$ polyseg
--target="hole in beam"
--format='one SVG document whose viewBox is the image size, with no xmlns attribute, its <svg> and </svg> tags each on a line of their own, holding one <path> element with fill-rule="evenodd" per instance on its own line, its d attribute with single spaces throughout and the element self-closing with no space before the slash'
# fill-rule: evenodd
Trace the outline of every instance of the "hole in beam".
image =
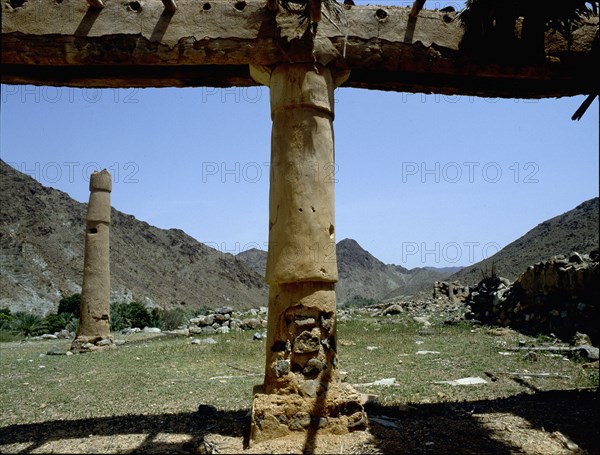
<svg viewBox="0 0 600 455">
<path fill-rule="evenodd" d="M 381 9 L 377 9 L 375 13 L 375 15 L 379 21 L 383 21 L 387 19 L 388 15 L 388 14 L 385 10 Z"/>
<path fill-rule="evenodd" d="M 128 9 L 132 11 L 139 12 L 142 10 L 142 6 L 140 2 L 136 1 L 132 1 L 128 3 Z"/>
<path fill-rule="evenodd" d="M 237 1 L 234 6 L 237 10 L 242 11 L 244 10 L 246 6 L 246 2 L 242 0 L 238 1 Z"/>
<path fill-rule="evenodd" d="M 207 11 L 211 9 L 212 7 L 210 3 L 207 2 L 203 4 L 202 9 L 205 11 Z"/>
</svg>

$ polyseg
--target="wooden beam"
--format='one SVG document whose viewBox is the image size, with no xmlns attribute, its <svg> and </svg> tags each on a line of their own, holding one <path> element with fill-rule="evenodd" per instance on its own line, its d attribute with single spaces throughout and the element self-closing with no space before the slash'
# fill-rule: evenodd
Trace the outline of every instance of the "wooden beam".
<svg viewBox="0 0 600 455">
<path fill-rule="evenodd" d="M 422 10 L 416 18 L 409 18 L 410 8 L 386 6 L 354 6 L 349 9 L 340 8 L 338 16 L 325 8 L 314 39 L 307 30 L 307 24 L 300 25 L 297 17 L 280 9 L 276 12 L 268 9 L 266 1 L 234 0 L 177 0 L 177 11 L 169 11 L 159 0 L 105 1 L 103 9 L 93 8 L 81 0 L 8 0 L 2 12 L 2 83 L 88 87 L 139 87 L 250 86 L 258 84 L 250 77 L 248 65 L 268 66 L 284 62 L 317 62 L 335 68 L 352 70 L 344 86 L 370 89 L 496 97 L 534 98 L 568 96 L 596 92 L 599 76 L 591 51 L 594 36 L 598 29 L 598 17 L 586 19 L 583 26 L 576 30 L 571 44 L 557 33 L 548 33 L 545 41 L 547 58 L 545 62 L 495 60 L 493 54 L 484 60 L 465 53 L 459 47 L 463 31 L 454 13 Z"/>
<path fill-rule="evenodd" d="M 165 11 L 169 13 L 174 13 L 177 9 L 177 5 L 175 1 L 176 0 L 162 0 L 162 2 L 164 6 Z"/>
</svg>

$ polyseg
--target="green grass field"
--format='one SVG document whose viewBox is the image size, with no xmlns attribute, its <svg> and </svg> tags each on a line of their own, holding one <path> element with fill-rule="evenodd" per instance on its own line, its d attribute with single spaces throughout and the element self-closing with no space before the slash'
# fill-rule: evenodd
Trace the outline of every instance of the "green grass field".
<svg viewBox="0 0 600 455">
<path fill-rule="evenodd" d="M 261 383 L 264 366 L 264 342 L 252 340 L 252 332 L 239 332 L 213 336 L 217 344 L 193 345 L 188 338 L 159 337 L 135 340 L 132 336 L 116 350 L 99 353 L 53 356 L 45 355 L 53 345 L 68 351 L 70 340 L 1 343 L 0 406 L 1 410 L 0 425 L 40 422 L 58 419 L 81 419 L 101 416 L 193 412 L 202 404 L 211 404 L 224 411 L 248 410 L 251 405 L 253 385 Z M 338 346 L 340 370 L 347 372 L 346 381 L 364 393 L 377 395 L 379 403 L 387 405 L 404 405 L 415 403 L 455 402 L 506 397 L 523 392 L 598 387 L 598 370 L 583 368 L 584 359 L 538 353 L 536 361 L 525 359 L 524 352 L 501 355 L 511 346 L 540 344 L 540 340 L 508 330 L 496 330 L 466 324 L 433 326 L 425 330 L 412 321 L 381 324 L 374 318 L 362 317 L 338 325 Z M 465 377 L 482 377 L 488 384 L 461 386 L 435 383 Z M 385 378 L 396 378 L 394 386 L 362 385 Z M 527 377 L 516 380 L 509 373 L 551 374 L 546 377 Z"/>
</svg>

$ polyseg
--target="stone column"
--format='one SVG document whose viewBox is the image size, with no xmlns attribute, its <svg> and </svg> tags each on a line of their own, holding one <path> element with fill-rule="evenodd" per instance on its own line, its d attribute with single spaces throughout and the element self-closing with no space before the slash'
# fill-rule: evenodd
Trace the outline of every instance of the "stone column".
<svg viewBox="0 0 600 455">
<path fill-rule="evenodd" d="M 269 245 L 266 279 L 270 286 L 266 359 L 264 383 L 256 388 L 253 402 L 251 443 L 288 435 L 296 431 L 342 434 L 366 428 L 367 420 L 358 395 L 353 389 L 339 381 L 337 360 L 335 283 L 338 278 L 336 257 L 334 207 L 334 183 L 333 92 L 336 82 L 328 68 L 314 64 L 283 64 L 271 70 L 252 68 L 253 77 L 270 88 L 272 124 L 269 217 Z"/>
<path fill-rule="evenodd" d="M 112 189 L 112 181 L 110 173 L 105 168 L 104 171 L 92 173 L 90 177 L 90 196 L 86 218 L 83 284 L 82 285 L 79 326 L 76 337 L 71 346 L 71 351 L 85 352 L 115 347 L 110 332 L 110 277 L 109 230 L 111 206 L 110 201 L 110 193 Z"/>
</svg>

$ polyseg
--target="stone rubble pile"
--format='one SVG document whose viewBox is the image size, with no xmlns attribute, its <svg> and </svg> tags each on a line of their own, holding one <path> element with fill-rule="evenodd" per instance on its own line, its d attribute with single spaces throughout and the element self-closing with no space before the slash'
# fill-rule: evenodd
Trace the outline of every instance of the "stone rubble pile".
<svg viewBox="0 0 600 455">
<path fill-rule="evenodd" d="M 76 352 L 99 351 L 115 347 L 114 341 L 112 337 L 94 336 L 84 336 L 80 335 L 76 337 L 77 343 L 77 349 L 72 349 L 70 350 Z"/>
<path fill-rule="evenodd" d="M 433 294 L 433 298 L 437 299 L 440 297 L 446 297 L 453 303 L 465 302 L 467 299 L 470 293 L 469 287 L 461 285 L 460 282 L 456 281 L 451 282 L 445 281 L 436 281 L 434 284 Z"/>
<path fill-rule="evenodd" d="M 457 301 L 453 302 L 447 297 L 438 296 L 436 299 L 425 297 L 421 298 L 417 297 L 410 299 L 400 299 L 373 305 L 362 307 L 337 309 L 337 321 L 342 323 L 349 321 L 356 315 L 373 317 L 378 319 L 380 323 L 394 323 L 402 320 L 398 316 L 405 315 L 415 318 L 424 318 L 429 319 L 433 322 L 451 323 L 463 320 L 466 310 L 464 303 Z"/>
<path fill-rule="evenodd" d="M 69 332 L 68 330 L 64 329 L 60 331 L 53 334 L 47 333 L 37 336 L 29 337 L 28 340 L 33 341 L 53 339 L 73 339 L 75 336 L 75 332 Z"/>
<path fill-rule="evenodd" d="M 187 329 L 190 335 L 211 335 L 221 333 L 228 333 L 232 331 L 257 330 L 267 328 L 267 307 L 260 307 L 258 310 L 252 309 L 245 313 L 234 312 L 232 307 L 226 306 L 212 310 L 209 314 L 202 316 L 198 316 L 190 319 Z"/>
<path fill-rule="evenodd" d="M 127 327 L 120 331 L 121 335 L 130 335 L 142 332 L 147 334 L 154 333 L 163 333 L 167 335 L 181 336 L 202 335 L 210 335 L 235 331 L 255 331 L 255 339 L 259 340 L 264 338 L 267 325 L 268 308 L 263 306 L 257 309 L 252 309 L 245 311 L 235 311 L 229 306 L 209 310 L 209 314 L 189 319 L 189 323 L 176 329 L 163 331 L 159 328 L 153 327 L 146 327 L 142 329 L 135 327 Z M 45 334 L 28 338 L 32 341 L 54 339 L 75 339 L 76 333 L 63 330 L 52 334 Z M 86 340 L 85 350 L 95 350 L 94 346 L 105 346 L 113 343 L 106 339 L 98 337 L 92 340 Z"/>
<path fill-rule="evenodd" d="M 511 327 L 524 333 L 539 334 L 552 334 L 564 340 L 570 340 L 576 332 L 585 333 L 589 335 L 594 345 L 598 345 L 597 303 L 600 299 L 600 268 L 598 264 L 598 252 L 594 251 L 589 255 L 584 255 L 574 252 L 567 258 L 561 255 L 531 266 L 511 284 L 508 280 L 495 276 L 487 277 L 471 290 L 467 303 L 470 308 L 467 318 L 477 320 L 484 323 Z"/>
</svg>

